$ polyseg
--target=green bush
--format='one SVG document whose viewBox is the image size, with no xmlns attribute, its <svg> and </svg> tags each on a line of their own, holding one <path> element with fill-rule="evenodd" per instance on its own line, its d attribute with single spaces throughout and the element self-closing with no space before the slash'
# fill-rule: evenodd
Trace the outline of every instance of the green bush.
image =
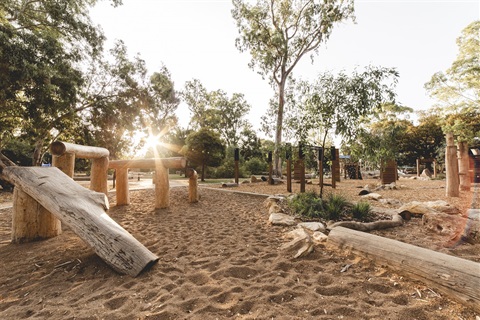
<svg viewBox="0 0 480 320">
<path fill-rule="evenodd" d="M 324 203 L 324 214 L 323 218 L 331 220 L 337 220 L 343 215 L 344 211 L 345 208 L 348 203 L 346 199 L 343 196 L 335 194 L 329 194 L 326 201 Z"/>
<path fill-rule="evenodd" d="M 323 200 L 314 192 L 307 192 L 305 193 L 300 193 L 288 201 L 288 205 L 291 210 L 296 213 L 304 217 L 311 218 L 318 218 L 322 216 L 323 208 Z"/>
<path fill-rule="evenodd" d="M 371 212 L 371 208 L 369 203 L 367 202 L 360 202 L 352 206 L 351 210 L 353 217 L 354 218 L 363 221 L 367 220 L 367 219 Z"/>
<path fill-rule="evenodd" d="M 253 158 L 245 162 L 245 170 L 251 174 L 249 175 L 259 175 L 267 171 L 267 168 L 268 164 L 263 159 L 257 158 Z"/>
</svg>

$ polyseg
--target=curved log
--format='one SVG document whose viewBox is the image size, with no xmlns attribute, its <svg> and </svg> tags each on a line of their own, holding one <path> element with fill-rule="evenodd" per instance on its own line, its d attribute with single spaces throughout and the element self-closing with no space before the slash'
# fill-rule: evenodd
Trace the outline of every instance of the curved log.
<svg viewBox="0 0 480 320">
<path fill-rule="evenodd" d="M 381 220 L 373 222 L 367 223 L 358 222 L 352 221 L 344 221 L 336 222 L 327 228 L 331 230 L 337 227 L 344 227 L 350 229 L 367 232 L 370 231 L 390 228 L 400 226 L 403 224 L 403 218 L 399 215 L 394 215 L 391 220 Z"/>
</svg>

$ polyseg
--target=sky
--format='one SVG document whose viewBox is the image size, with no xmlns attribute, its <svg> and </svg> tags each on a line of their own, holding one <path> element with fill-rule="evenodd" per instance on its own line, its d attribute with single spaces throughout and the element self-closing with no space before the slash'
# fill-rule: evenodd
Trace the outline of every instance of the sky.
<svg viewBox="0 0 480 320">
<path fill-rule="evenodd" d="M 252 108 L 247 118 L 256 130 L 260 128 L 260 118 L 267 109 L 269 100 L 274 94 L 272 87 L 253 70 L 248 67 L 250 56 L 248 52 L 240 53 L 234 45 L 239 32 L 231 15 L 232 4 L 230 0 L 123 0 L 123 6 L 113 8 L 107 0 L 98 3 L 91 11 L 91 17 L 94 23 L 99 24 L 107 37 L 107 48 L 112 46 L 115 40 L 122 39 L 132 57 L 137 54 L 144 60 L 150 73 L 159 71 L 162 63 L 170 70 L 176 90 L 182 90 L 185 82 L 196 78 L 210 91 L 221 89 L 230 95 L 242 92 Z M 448 69 L 458 53 L 456 42 L 462 31 L 469 23 L 480 19 L 480 0 L 356 0 L 355 5 L 356 23 L 346 22 L 335 27 L 329 40 L 323 44 L 312 65 L 310 57 L 305 57 L 294 70 L 295 77 L 312 80 L 320 73 L 327 71 L 349 71 L 371 65 L 396 68 L 400 75 L 397 91 L 397 102 L 417 110 L 426 110 L 435 103 L 424 90 L 424 85 L 434 73 Z M 187 107 L 182 103 L 177 112 L 182 126 L 187 126 L 190 115 Z"/>
</svg>

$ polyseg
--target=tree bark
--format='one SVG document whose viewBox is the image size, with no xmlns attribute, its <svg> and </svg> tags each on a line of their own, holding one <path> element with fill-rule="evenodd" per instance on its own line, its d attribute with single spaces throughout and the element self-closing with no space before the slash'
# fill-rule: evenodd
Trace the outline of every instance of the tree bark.
<svg viewBox="0 0 480 320">
<path fill-rule="evenodd" d="M 13 243 L 24 243 L 51 238 L 57 236 L 62 233 L 61 222 L 53 215 L 19 187 L 14 188 L 13 201 L 12 230 L 11 238 Z"/>
<path fill-rule="evenodd" d="M 456 148 L 454 144 L 454 140 L 453 133 L 446 133 L 446 140 L 447 144 L 445 154 L 446 179 L 446 196 L 451 197 L 459 197 L 459 182 L 458 169 L 457 152 Z"/>
<path fill-rule="evenodd" d="M 13 183 L 67 225 L 81 238 L 92 247 L 99 256 L 116 271 L 136 276 L 157 261 L 158 257 L 146 248 L 131 235 L 107 215 L 108 201 L 105 194 L 92 191 L 84 188 L 62 173 L 58 168 L 22 167 L 8 167 L 3 170 L 3 174 Z"/>
<path fill-rule="evenodd" d="M 341 227 L 337 227 L 330 232 L 327 243 L 343 249 L 348 249 L 374 260 L 379 264 L 385 264 L 406 276 L 423 282 L 433 287 L 454 299 L 480 312 L 480 264 L 475 262 L 448 255 L 389 239 Z"/>
<path fill-rule="evenodd" d="M 468 146 L 467 142 L 458 142 L 457 146 L 458 148 L 458 159 L 459 175 L 459 179 L 460 189 L 465 191 L 469 191 L 471 187 L 471 182 L 469 172 L 469 163 Z"/>
<path fill-rule="evenodd" d="M 282 172 L 281 168 L 280 153 L 280 148 L 282 140 L 283 118 L 285 99 L 284 95 L 285 95 L 286 76 L 282 74 L 281 80 L 279 84 L 279 103 L 277 113 L 277 118 L 275 138 L 274 158 L 275 166 L 275 173 L 277 177 L 281 177 Z"/>
</svg>

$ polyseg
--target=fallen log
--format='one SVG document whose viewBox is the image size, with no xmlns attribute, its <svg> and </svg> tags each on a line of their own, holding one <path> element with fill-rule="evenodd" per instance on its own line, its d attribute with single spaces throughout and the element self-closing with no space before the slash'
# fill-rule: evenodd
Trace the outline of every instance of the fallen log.
<svg viewBox="0 0 480 320">
<path fill-rule="evenodd" d="M 328 244 L 360 254 L 372 259 L 377 263 L 385 264 L 406 276 L 423 282 L 437 289 L 453 299 L 470 307 L 480 313 L 480 264 L 475 262 L 444 254 L 390 239 L 377 236 L 341 227 L 333 228 L 328 237 Z"/>
<path fill-rule="evenodd" d="M 367 232 L 370 231 L 390 228 L 400 226 L 403 224 L 403 218 L 398 214 L 392 216 L 392 220 L 381 220 L 373 222 L 366 223 L 351 221 L 339 221 L 327 227 L 331 230 L 337 227 L 344 227 L 350 229 Z"/>
<path fill-rule="evenodd" d="M 159 259 L 130 234 L 106 214 L 109 206 L 105 194 L 92 191 L 82 187 L 71 179 L 57 168 L 27 167 L 8 167 L 3 170 L 2 174 L 60 220 L 67 225 L 83 240 L 92 247 L 99 256 L 116 271 L 135 276 L 155 263 Z"/>
</svg>

